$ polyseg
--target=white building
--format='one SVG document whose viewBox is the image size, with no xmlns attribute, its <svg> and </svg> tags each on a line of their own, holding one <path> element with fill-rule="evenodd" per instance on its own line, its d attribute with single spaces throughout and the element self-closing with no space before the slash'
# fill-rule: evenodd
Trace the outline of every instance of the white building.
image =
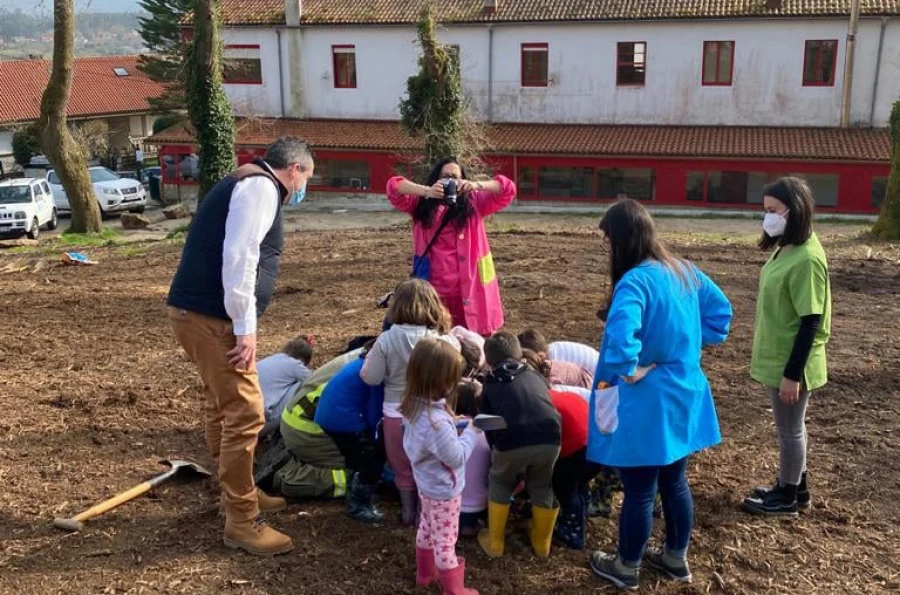
<svg viewBox="0 0 900 595">
<path fill-rule="evenodd" d="M 884 129 L 900 89 L 900 4 L 893 0 L 863 0 L 854 61 L 846 65 L 851 0 L 722 0 L 710 3 L 697 0 L 547 2 L 539 0 L 446 0 L 437 4 L 441 40 L 458 52 L 463 83 L 476 116 L 492 124 L 499 137 L 525 134 L 521 125 L 545 125 L 544 134 L 577 136 L 590 126 L 598 135 L 610 126 L 655 127 L 680 143 L 675 153 L 648 145 L 641 154 L 618 154 L 616 147 L 598 144 L 576 147 L 579 160 L 559 160 L 563 156 L 515 141 L 507 148 L 517 162 L 504 164 L 533 198 L 603 200 L 643 186 L 643 198 L 671 204 L 695 200 L 733 204 L 747 203 L 769 179 L 786 172 L 807 173 L 823 205 L 861 212 L 874 210 L 886 168 L 887 142 Z M 420 53 L 414 36 L 421 0 L 222 0 L 228 95 L 238 116 L 314 120 L 398 121 L 398 105 Z M 754 138 L 779 136 L 774 129 L 821 129 L 813 145 L 772 153 L 765 145 L 747 146 Z M 725 134 L 734 147 L 711 147 L 700 138 L 707 127 L 739 127 Z M 851 130 L 840 130 L 847 71 L 853 74 L 846 110 Z M 731 164 L 708 163 L 658 164 L 676 157 L 732 160 Z M 385 176 L 370 170 L 369 183 L 376 189 Z M 602 170 L 637 170 L 605 179 Z M 573 177 L 572 167 L 585 170 L 574 175 L 576 188 L 563 188 Z M 277 136 L 279 125 L 274 121 L 271 136 Z M 337 138 L 324 144 L 341 146 Z"/>
</svg>

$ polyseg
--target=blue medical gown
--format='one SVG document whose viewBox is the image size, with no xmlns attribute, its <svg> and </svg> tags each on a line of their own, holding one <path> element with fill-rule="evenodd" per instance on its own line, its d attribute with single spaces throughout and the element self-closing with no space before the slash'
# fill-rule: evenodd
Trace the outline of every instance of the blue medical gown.
<svg viewBox="0 0 900 595">
<path fill-rule="evenodd" d="M 721 436 L 715 407 L 708 381 L 701 368 L 702 346 L 721 344 L 728 335 L 732 312 L 728 299 L 715 283 L 693 265 L 686 264 L 687 284 L 670 269 L 658 262 L 648 260 L 626 273 L 615 287 L 602 342 L 594 380 L 619 386 L 618 427 L 612 434 L 600 434 L 594 422 L 594 398 L 592 394 L 588 454 L 591 460 L 614 467 L 664 466 L 720 442 Z M 622 381 L 620 377 L 633 375 L 637 367 L 652 364 L 658 366 L 633 386 Z"/>
</svg>

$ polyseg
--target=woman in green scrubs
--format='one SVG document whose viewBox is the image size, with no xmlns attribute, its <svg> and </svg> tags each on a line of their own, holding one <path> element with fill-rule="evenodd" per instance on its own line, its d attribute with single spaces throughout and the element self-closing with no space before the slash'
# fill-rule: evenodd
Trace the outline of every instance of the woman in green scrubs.
<svg viewBox="0 0 900 595">
<path fill-rule="evenodd" d="M 831 330 L 831 295 L 826 256 L 822 246 L 812 228 L 814 202 L 810 186 L 800 178 L 784 177 L 769 186 L 764 191 L 764 233 L 758 244 L 762 250 L 775 250 L 762 269 L 759 286 L 751 364 L 751 377 L 766 387 L 771 402 L 779 444 L 779 476 L 772 488 L 756 488 L 743 502 L 744 508 L 753 513 L 771 516 L 796 517 L 800 508 L 809 508 L 810 502 L 806 470 L 807 436 L 805 419 L 810 394 L 827 383 L 827 370 L 825 348 Z"/>
</svg>

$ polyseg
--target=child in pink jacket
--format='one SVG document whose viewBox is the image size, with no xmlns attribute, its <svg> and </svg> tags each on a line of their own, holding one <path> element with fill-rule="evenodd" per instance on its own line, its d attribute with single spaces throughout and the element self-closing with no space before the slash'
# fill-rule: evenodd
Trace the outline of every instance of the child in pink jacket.
<svg viewBox="0 0 900 595">
<path fill-rule="evenodd" d="M 453 318 L 453 324 L 461 326 L 487 337 L 504 325 L 503 311 L 495 269 L 483 222 L 484 218 L 508 206 L 515 199 L 516 185 L 506 177 L 498 175 L 490 182 L 472 182 L 467 179 L 465 169 L 452 157 L 437 162 L 428 177 L 427 185 L 419 185 L 400 177 L 393 177 L 387 184 L 387 197 L 395 208 L 410 215 L 413 220 L 413 238 L 416 275 L 429 281 L 434 287 Z M 449 180 L 456 180 L 458 196 L 453 204 L 444 204 L 444 185 Z M 422 259 L 425 250 L 446 215 L 449 219 L 428 254 Z"/>
</svg>

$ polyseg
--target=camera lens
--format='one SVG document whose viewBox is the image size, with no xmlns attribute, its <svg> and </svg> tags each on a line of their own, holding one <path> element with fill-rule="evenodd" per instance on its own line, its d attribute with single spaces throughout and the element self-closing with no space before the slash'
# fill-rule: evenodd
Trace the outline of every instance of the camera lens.
<svg viewBox="0 0 900 595">
<path fill-rule="evenodd" d="M 457 185 L 455 180 L 449 178 L 443 185 L 444 196 L 444 200 L 450 203 L 455 203 L 457 199 Z"/>
</svg>

